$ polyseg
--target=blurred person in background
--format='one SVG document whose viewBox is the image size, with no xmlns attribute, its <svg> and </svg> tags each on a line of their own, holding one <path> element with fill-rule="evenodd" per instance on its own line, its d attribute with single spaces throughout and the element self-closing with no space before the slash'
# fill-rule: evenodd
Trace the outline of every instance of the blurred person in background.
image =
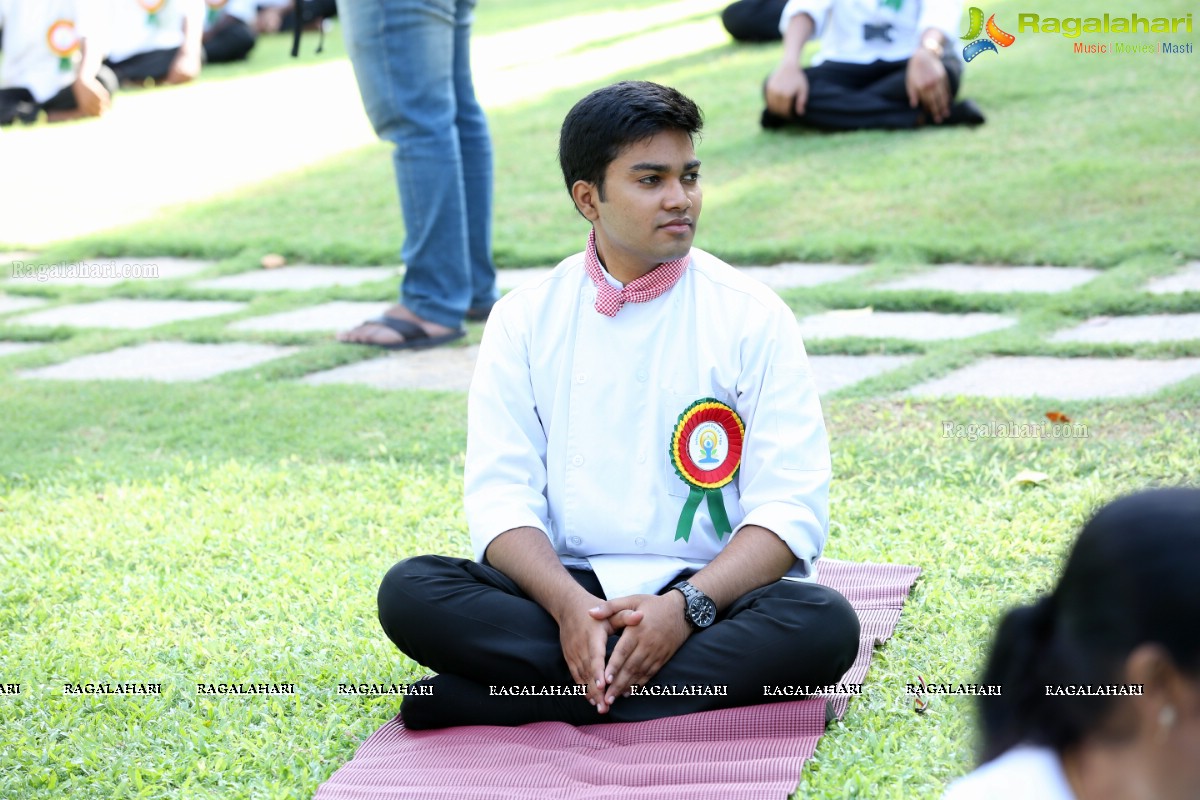
<svg viewBox="0 0 1200 800">
<path fill-rule="evenodd" d="M 110 0 L 112 8 L 112 23 L 108 64 L 116 74 L 122 85 L 143 85 L 149 82 L 172 84 L 187 83 L 200 75 L 203 56 L 202 40 L 206 10 L 204 0 Z"/>
<path fill-rule="evenodd" d="M 51 121 L 100 116 L 110 108 L 112 94 L 116 91 L 117 81 L 112 71 L 103 66 L 105 23 L 102 4 L 97 0 L 0 0 L 0 26 L 4 34 L 0 42 L 0 125 L 10 125 L 15 121 L 34 122 L 43 110 Z"/>
<path fill-rule="evenodd" d="M 901 129 L 930 125 L 983 124 L 984 116 L 971 101 L 956 101 L 963 69 L 957 44 L 962 7 L 959 0 L 788 0 L 777 23 L 783 35 L 783 53 L 777 68 L 768 76 L 764 89 L 766 105 L 760 124 L 768 129 L 794 125 L 829 131 L 876 128 Z M 804 45 L 812 38 L 820 38 L 822 46 L 807 69 L 799 66 Z"/>
</svg>

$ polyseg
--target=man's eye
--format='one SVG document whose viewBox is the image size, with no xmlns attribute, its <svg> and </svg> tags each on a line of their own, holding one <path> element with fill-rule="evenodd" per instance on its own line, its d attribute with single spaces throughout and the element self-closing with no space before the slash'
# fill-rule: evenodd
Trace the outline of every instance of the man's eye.
<svg viewBox="0 0 1200 800">
<path fill-rule="evenodd" d="M 650 185 L 657 183 L 659 181 L 659 177 L 654 175 L 641 178 L 639 182 L 643 184 Z"/>
<path fill-rule="evenodd" d="M 689 173 L 683 176 L 683 181 L 690 183 L 697 183 L 700 179 L 700 175 L 697 171 L 692 173 Z"/>
</svg>

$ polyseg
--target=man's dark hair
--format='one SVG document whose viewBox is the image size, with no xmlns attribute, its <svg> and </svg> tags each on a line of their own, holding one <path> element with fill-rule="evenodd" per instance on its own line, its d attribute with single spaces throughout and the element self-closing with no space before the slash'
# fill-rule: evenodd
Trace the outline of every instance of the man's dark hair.
<svg viewBox="0 0 1200 800">
<path fill-rule="evenodd" d="M 626 147 L 649 138 L 665 130 L 685 131 L 691 139 L 701 130 L 703 123 L 701 111 L 695 103 L 675 89 L 644 81 L 625 81 L 596 90 L 579 101 L 565 117 L 560 133 L 559 158 L 568 192 L 579 179 L 596 185 L 600 201 L 604 200 L 604 178 L 608 165 L 614 161 Z"/>
</svg>

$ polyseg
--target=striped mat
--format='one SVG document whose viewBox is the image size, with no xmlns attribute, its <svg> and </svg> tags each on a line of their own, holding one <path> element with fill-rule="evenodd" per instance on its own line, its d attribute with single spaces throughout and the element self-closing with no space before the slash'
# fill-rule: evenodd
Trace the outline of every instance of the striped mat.
<svg viewBox="0 0 1200 800">
<path fill-rule="evenodd" d="M 352 758 L 319 787 L 315 800 L 656 800 L 685 797 L 691 800 L 783 800 L 796 788 L 803 763 L 812 755 L 825 726 L 827 712 L 840 719 L 846 710 L 850 697 L 833 696 L 706 712 L 639 723 L 618 723 L 581 726 L 544 722 L 514 728 L 474 726 L 428 731 L 407 731 L 397 716 L 369 737 Z M 821 559 L 818 582 L 839 590 L 851 603 L 862 621 L 859 654 L 841 683 L 863 683 L 874 647 L 890 638 L 919 569 L 911 566 L 858 563 Z"/>
</svg>

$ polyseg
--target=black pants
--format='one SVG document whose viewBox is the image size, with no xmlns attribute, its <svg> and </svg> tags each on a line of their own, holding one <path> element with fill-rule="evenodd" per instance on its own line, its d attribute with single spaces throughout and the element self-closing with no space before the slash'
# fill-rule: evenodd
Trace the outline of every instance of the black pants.
<svg viewBox="0 0 1200 800">
<path fill-rule="evenodd" d="M 466 724 L 514 725 L 551 719 L 576 724 L 637 721 L 721 708 L 759 704 L 780 698 L 765 695 L 763 686 L 823 685 L 837 682 L 853 662 L 858 649 L 859 619 L 840 593 L 818 584 L 781 581 L 749 592 L 724 611 L 710 628 L 693 634 L 647 686 L 725 687 L 725 693 L 687 696 L 634 696 L 618 699 L 607 714 L 599 715 L 583 696 L 551 698 L 508 698 L 492 696 L 488 686 L 569 686 L 575 684 L 561 650 L 558 627 L 553 618 L 502 572 L 472 560 L 424 555 L 397 563 L 386 575 L 378 592 L 379 615 L 384 631 L 404 654 L 439 673 L 434 697 L 406 697 L 402 711 L 407 726 L 419 728 Z M 569 570 L 578 583 L 596 596 L 605 597 L 594 572 Z M 619 637 L 612 636 L 606 649 L 610 655 Z"/>
<path fill-rule="evenodd" d="M 734 39 L 744 42 L 763 42 L 776 41 L 782 39 L 779 26 L 783 10 L 788 0 L 739 0 L 722 10 L 722 21 L 726 29 Z"/>
<path fill-rule="evenodd" d="M 72 86 L 68 86 L 43 103 L 37 103 L 29 90 L 22 87 L 0 89 L 0 126 L 11 125 L 14 121 L 35 122 L 41 110 L 52 111 L 68 111 L 77 109 L 78 105 Z M 101 66 L 95 78 L 112 94 L 117 91 L 118 83 L 115 74 L 107 66 Z"/>
<path fill-rule="evenodd" d="M 151 80 L 161 84 L 165 79 L 179 52 L 179 48 L 168 48 L 140 53 L 119 62 L 105 62 L 114 72 L 122 85 L 139 85 Z"/>
<path fill-rule="evenodd" d="M 251 26 L 237 17 L 226 14 L 219 18 L 203 36 L 204 61 L 211 64 L 226 63 L 245 59 L 256 44 L 257 35 Z"/>
<path fill-rule="evenodd" d="M 898 129 L 915 127 L 924 121 L 924 112 L 920 107 L 910 108 L 905 82 L 908 61 L 879 61 L 867 64 L 828 61 L 804 70 L 810 86 L 803 116 L 785 118 L 763 111 L 762 126 L 769 128 L 792 124 L 824 130 L 850 130 L 870 128 Z M 941 59 L 949 79 L 952 102 L 957 95 L 963 66 L 954 53 L 947 51 Z"/>
</svg>

